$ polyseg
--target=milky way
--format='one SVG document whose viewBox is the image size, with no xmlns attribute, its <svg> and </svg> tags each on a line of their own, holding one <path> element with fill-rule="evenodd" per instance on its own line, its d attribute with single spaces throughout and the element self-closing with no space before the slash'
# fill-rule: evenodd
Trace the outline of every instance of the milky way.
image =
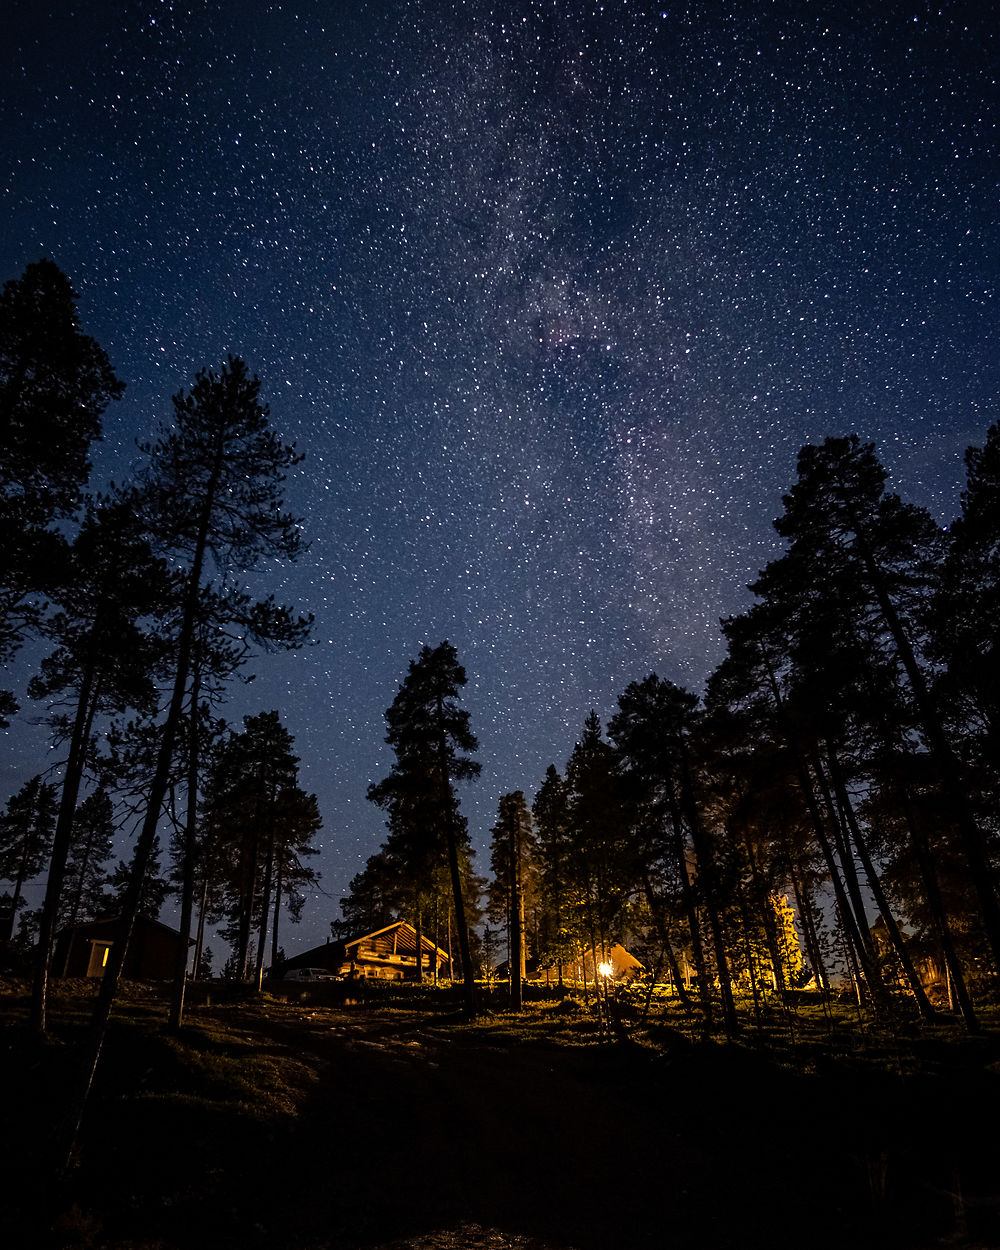
<svg viewBox="0 0 1000 1250">
<path fill-rule="evenodd" d="M 468 703 L 482 745 L 483 778 L 463 796 L 475 843 L 483 846 L 501 793 L 536 789 L 549 762 L 562 766 L 591 707 L 607 719 L 625 685 L 651 671 L 697 689 L 721 655 L 718 619 L 747 606 L 746 584 L 776 549 L 772 527 L 802 443 L 853 430 L 876 443 L 899 491 L 947 521 L 957 509 L 962 453 L 996 419 L 997 107 L 995 19 L 950 6 L 694 5 L 506 3 L 342 4 L 152 3 L 22 10 L 6 37 L 2 279 L 45 253 L 70 275 L 80 295 L 81 322 L 110 353 L 129 393 L 107 416 L 94 481 L 126 477 L 135 449 L 197 369 L 240 353 L 261 377 L 276 427 L 307 455 L 288 492 L 312 542 L 296 569 L 262 570 L 260 584 L 317 616 L 315 643 L 299 655 L 259 661 L 255 683 L 233 692 L 228 716 L 280 707 L 324 814 L 323 884 L 294 943 L 319 940 L 349 879 L 383 836 L 364 791 L 388 766 L 382 716 L 419 645 L 451 639 L 469 672 Z M 49 759 L 30 707 L 10 733 L 5 795 Z"/>
</svg>

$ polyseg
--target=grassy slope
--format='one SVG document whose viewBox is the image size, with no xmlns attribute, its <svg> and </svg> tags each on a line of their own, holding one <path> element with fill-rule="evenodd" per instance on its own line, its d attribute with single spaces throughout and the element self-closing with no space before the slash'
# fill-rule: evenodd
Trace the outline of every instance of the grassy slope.
<svg viewBox="0 0 1000 1250">
<path fill-rule="evenodd" d="M 739 1046 L 701 1038 L 677 1019 L 663 1015 L 624 1045 L 600 1037 L 591 1015 L 534 1007 L 518 1019 L 495 1013 L 470 1022 L 426 1006 L 328 1007 L 306 1002 L 199 1006 L 180 1039 L 163 1033 L 164 1007 L 153 992 L 134 988 L 118 1013 L 82 1142 L 79 1166 L 62 1181 L 53 1179 L 47 1142 L 72 1076 L 92 987 L 74 986 L 55 1002 L 53 1038 L 41 1047 L 26 1034 L 24 987 L 12 986 L 1 1000 L 6 1134 L 0 1172 L 12 1189 L 0 1212 L 0 1244 L 12 1247 L 319 1250 L 402 1242 L 433 1229 L 475 1223 L 506 1232 L 497 1245 L 574 1246 L 580 1250 L 794 1245 L 908 1247 L 1000 1245 L 998 1140 L 1000 1033 L 969 1041 L 945 1026 L 904 1038 L 877 1035 L 855 1016 L 776 1018 L 767 1037 L 750 1028 Z"/>
</svg>

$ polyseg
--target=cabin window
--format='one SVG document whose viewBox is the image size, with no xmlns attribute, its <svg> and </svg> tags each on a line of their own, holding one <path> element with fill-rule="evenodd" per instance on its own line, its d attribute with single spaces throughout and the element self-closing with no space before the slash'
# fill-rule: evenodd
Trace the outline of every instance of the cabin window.
<svg viewBox="0 0 1000 1250">
<path fill-rule="evenodd" d="M 90 977 L 100 977 L 104 975 L 108 962 L 109 955 L 112 943 L 107 941 L 91 940 L 91 950 L 86 975 Z"/>
</svg>

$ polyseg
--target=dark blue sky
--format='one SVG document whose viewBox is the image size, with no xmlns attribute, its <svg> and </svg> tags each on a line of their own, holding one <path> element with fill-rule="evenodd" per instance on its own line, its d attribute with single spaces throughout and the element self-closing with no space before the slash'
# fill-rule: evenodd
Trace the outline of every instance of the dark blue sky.
<svg viewBox="0 0 1000 1250">
<path fill-rule="evenodd" d="M 129 391 L 108 414 L 94 482 L 127 475 L 135 450 L 197 370 L 240 353 L 260 376 L 276 427 L 307 455 L 288 488 L 313 545 L 295 569 L 266 570 L 260 584 L 316 616 L 315 643 L 299 655 L 259 661 L 254 684 L 234 691 L 228 716 L 280 708 L 324 813 L 323 887 L 286 949 L 321 940 L 347 882 L 382 839 L 381 817 L 363 795 L 389 766 L 382 715 L 420 645 L 451 639 L 470 675 L 467 701 L 481 745 L 482 777 L 463 798 L 475 844 L 485 846 L 500 794 L 536 790 L 550 761 L 562 767 L 591 707 L 607 720 L 623 687 L 652 671 L 698 690 L 722 652 L 717 619 L 747 606 L 746 584 L 776 549 L 772 526 L 802 443 L 852 431 L 876 442 L 896 490 L 947 520 L 957 512 L 963 452 L 997 417 L 998 138 L 997 21 L 982 5 L 527 3 L 151 3 L 16 4 L 4 38 L 0 278 L 14 277 L 42 254 L 54 258 L 78 288 L 82 324 L 107 350 Z M 3 796 L 51 759 L 31 706 L 9 732 Z"/>
</svg>

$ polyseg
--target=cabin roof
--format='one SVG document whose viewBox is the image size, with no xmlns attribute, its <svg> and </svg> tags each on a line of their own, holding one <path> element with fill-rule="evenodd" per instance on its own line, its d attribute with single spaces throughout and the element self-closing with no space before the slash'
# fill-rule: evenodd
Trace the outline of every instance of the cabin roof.
<svg viewBox="0 0 1000 1250">
<path fill-rule="evenodd" d="M 85 933 L 89 931 L 95 931 L 121 924 L 122 918 L 120 914 L 114 914 L 77 922 L 71 925 L 64 926 L 58 933 Z M 157 920 L 138 914 L 135 919 L 135 927 L 143 926 L 158 930 L 177 939 L 181 938 L 180 931 Z M 194 945 L 194 939 L 188 937 L 188 945 Z"/>
<path fill-rule="evenodd" d="M 408 921 L 398 921 L 377 930 L 363 933 L 355 937 L 346 939 L 343 944 L 346 951 L 357 946 L 362 942 L 396 930 L 408 939 L 407 944 L 409 949 L 416 950 L 416 930 Z M 448 957 L 447 952 L 433 943 L 426 935 L 421 934 L 421 950 L 434 950 L 444 958 Z"/>
<path fill-rule="evenodd" d="M 364 931 L 348 937 L 334 940 L 288 957 L 281 965 L 286 969 L 313 965 L 331 966 L 331 954 L 335 959 L 352 958 L 356 947 L 363 942 L 398 930 L 402 940 L 397 944 L 408 953 L 416 952 L 416 929 L 407 921 L 397 921 L 372 931 Z M 425 935 L 421 935 L 421 950 L 427 952 L 436 951 L 439 960 L 448 960 L 448 952 L 437 946 Z"/>
</svg>

